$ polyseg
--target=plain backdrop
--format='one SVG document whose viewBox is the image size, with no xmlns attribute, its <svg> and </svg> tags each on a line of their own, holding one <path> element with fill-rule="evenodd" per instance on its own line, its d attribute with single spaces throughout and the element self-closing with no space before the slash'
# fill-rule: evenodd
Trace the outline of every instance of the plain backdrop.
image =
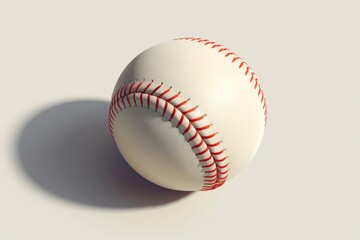
<svg viewBox="0 0 360 240">
<path fill-rule="evenodd" d="M 0 1 L 0 240 L 105 239 L 264 239 L 349 240 L 360 239 L 359 156 L 359 97 L 359 6 L 353 1 L 140 1 L 10 1 Z M 166 190 L 149 183 L 131 170 L 116 148 L 107 130 L 106 115 L 111 93 L 118 76 L 129 61 L 143 50 L 158 43 L 182 36 L 205 37 L 221 43 L 239 54 L 251 65 L 259 77 L 266 94 L 269 107 L 268 123 L 262 144 L 251 165 L 217 191 L 188 193 Z"/>
</svg>

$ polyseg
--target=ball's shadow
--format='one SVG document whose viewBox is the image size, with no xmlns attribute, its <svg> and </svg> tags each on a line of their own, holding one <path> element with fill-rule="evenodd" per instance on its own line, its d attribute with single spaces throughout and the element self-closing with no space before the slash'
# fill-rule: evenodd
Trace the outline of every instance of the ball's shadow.
<svg viewBox="0 0 360 240">
<path fill-rule="evenodd" d="M 164 204 L 180 199 L 191 193 L 174 191 L 159 187 L 149 182 L 137 174 L 126 162 L 119 152 L 108 131 L 107 118 L 109 103 L 104 101 L 72 101 L 51 107 L 39 113 L 26 124 L 21 133 L 18 140 L 18 147 L 19 163 L 26 174 L 39 186 L 45 190 L 57 196 L 77 203 L 109 208 L 134 208 L 152 206 Z"/>
</svg>

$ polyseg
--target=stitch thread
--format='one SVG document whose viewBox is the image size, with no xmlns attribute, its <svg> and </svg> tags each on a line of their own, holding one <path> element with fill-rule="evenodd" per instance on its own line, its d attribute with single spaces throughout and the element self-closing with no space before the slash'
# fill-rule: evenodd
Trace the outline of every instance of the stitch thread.
<svg viewBox="0 0 360 240">
<path fill-rule="evenodd" d="M 109 115 L 108 119 L 109 129 L 112 136 L 114 139 L 114 132 L 113 125 L 118 114 L 128 108 L 134 107 L 138 107 L 137 102 L 141 102 L 141 107 L 149 108 L 153 108 L 155 112 L 159 112 L 162 117 L 168 118 L 175 126 L 185 138 L 194 152 L 204 172 L 204 181 L 202 191 L 212 190 L 219 187 L 224 184 L 228 176 L 229 166 L 228 156 L 225 155 L 226 149 L 221 146 L 221 141 L 216 139 L 217 132 L 210 134 L 206 132 L 212 129 L 212 124 L 208 123 L 207 115 L 199 112 L 198 106 L 193 106 L 190 98 L 185 99 L 181 96 L 181 92 L 174 92 L 171 87 L 165 88 L 163 82 L 155 87 L 153 80 L 144 87 L 145 80 L 141 82 L 135 81 L 133 83 L 129 82 L 124 83 L 118 90 L 114 92 L 109 109 Z M 171 97 L 166 98 L 167 95 Z"/>
<path fill-rule="evenodd" d="M 244 75 L 247 76 L 251 72 L 251 76 L 249 82 L 251 83 L 255 80 L 254 89 L 258 89 L 257 95 L 259 96 L 261 95 L 260 101 L 263 105 L 264 113 L 264 121 L 266 126 L 267 120 L 267 107 L 266 100 L 264 94 L 264 92 L 260 84 L 256 75 L 252 70 L 250 66 L 239 56 L 232 52 L 227 48 L 225 48 L 220 44 L 217 43 L 213 41 L 209 41 L 208 39 L 197 38 L 193 37 L 181 37 L 183 38 L 178 38 L 173 40 L 187 40 L 189 41 L 203 44 L 204 46 L 211 45 L 211 49 L 220 48 L 218 51 L 220 53 L 225 53 L 224 57 L 227 58 L 230 56 L 234 56 L 231 61 L 232 63 L 239 62 L 238 68 L 240 69 L 244 66 L 246 66 L 246 69 Z"/>
</svg>

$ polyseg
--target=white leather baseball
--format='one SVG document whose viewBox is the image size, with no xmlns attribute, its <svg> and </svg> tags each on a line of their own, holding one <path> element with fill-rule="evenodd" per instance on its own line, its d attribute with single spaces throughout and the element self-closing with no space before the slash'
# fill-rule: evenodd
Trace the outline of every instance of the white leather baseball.
<svg viewBox="0 0 360 240">
<path fill-rule="evenodd" d="M 167 188 L 186 191 L 213 190 L 235 175 L 252 159 L 260 144 L 266 122 L 267 106 L 263 91 L 255 74 L 246 62 L 228 49 L 219 44 L 206 39 L 189 37 L 177 39 L 157 45 L 144 51 L 131 61 L 119 77 L 114 90 L 109 111 L 109 125 L 110 131 L 121 153 L 134 170 L 147 179 L 156 184 Z"/>
</svg>

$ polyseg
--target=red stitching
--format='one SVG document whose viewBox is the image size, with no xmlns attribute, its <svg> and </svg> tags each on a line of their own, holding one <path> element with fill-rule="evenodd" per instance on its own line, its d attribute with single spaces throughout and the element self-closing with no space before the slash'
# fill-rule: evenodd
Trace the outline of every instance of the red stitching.
<svg viewBox="0 0 360 240">
<path fill-rule="evenodd" d="M 225 150 L 224 148 L 223 150 L 216 152 L 211 152 L 212 155 L 218 155 L 222 154 Z"/>
<path fill-rule="evenodd" d="M 164 116 L 166 112 L 168 105 L 168 101 L 166 101 L 165 104 L 162 116 Z"/>
<path fill-rule="evenodd" d="M 124 85 L 123 85 L 120 90 L 120 97 L 122 97 L 124 87 L 126 86 Z"/>
<path fill-rule="evenodd" d="M 151 85 L 153 82 L 152 80 L 146 87 L 143 91 L 143 93 L 145 93 Z"/>
<path fill-rule="evenodd" d="M 188 110 L 183 112 L 185 115 L 197 109 L 199 107 L 197 106 L 194 107 Z"/>
<path fill-rule="evenodd" d="M 127 93 L 127 88 L 129 83 L 128 82 L 125 86 L 124 92 Z"/>
<path fill-rule="evenodd" d="M 226 51 L 230 50 L 227 48 L 221 48 L 221 49 L 217 51 L 219 52 Z"/>
<path fill-rule="evenodd" d="M 208 139 L 212 138 L 217 134 L 215 133 L 205 136 L 201 136 L 204 138 L 202 139 Z"/>
<path fill-rule="evenodd" d="M 232 61 L 232 62 L 236 62 L 235 61 L 241 58 L 239 57 L 234 57 Z"/>
<path fill-rule="evenodd" d="M 199 117 L 191 119 L 188 120 L 191 122 L 196 122 L 202 120 L 206 115 L 206 114 Z"/>
<path fill-rule="evenodd" d="M 197 144 L 192 147 L 192 149 L 194 149 L 200 147 L 204 142 L 204 141 L 202 138 L 201 141 Z M 190 126 L 190 121 L 189 124 Z M 209 145 L 209 144 L 208 143 L 208 145 Z"/>
<path fill-rule="evenodd" d="M 199 40 L 198 43 L 205 42 L 209 40 L 207 39 L 201 39 L 203 40 Z"/>
<path fill-rule="evenodd" d="M 212 179 L 214 180 L 208 179 L 203 180 L 206 182 L 212 182 L 210 183 L 215 182 L 218 180 L 216 179 Z"/>
<path fill-rule="evenodd" d="M 229 164 L 228 162 L 226 165 L 222 166 L 216 166 L 219 168 L 226 168 Z"/>
<path fill-rule="evenodd" d="M 184 130 L 182 134 L 184 135 L 185 134 L 189 131 L 191 127 L 191 123 L 189 121 L 188 126 L 188 127 Z"/>
<path fill-rule="evenodd" d="M 260 84 L 255 76 L 255 74 L 250 67 L 246 62 L 242 60 L 242 58 L 238 56 L 233 52 L 232 52 L 227 48 L 223 47 L 218 50 L 219 53 L 224 52 L 228 52 L 223 56 L 225 57 L 232 56 L 230 55 L 235 55 L 234 59 L 233 57 L 231 61 L 233 63 L 234 63 L 239 60 L 240 62 L 239 66 L 237 67 L 241 69 L 244 65 L 246 65 L 246 69 L 244 75 L 247 76 L 251 72 L 250 83 L 255 79 L 255 82 L 254 89 L 259 88 L 259 89 L 257 93 L 260 98 L 260 93 L 261 95 L 261 103 L 265 102 L 264 103 L 263 107 L 264 111 L 264 116 L 265 124 L 266 126 L 267 118 L 267 106 L 265 98 L 264 93 L 260 85 Z M 197 38 L 191 37 L 184 37 L 182 38 L 178 38 L 173 40 L 186 40 L 195 41 L 198 43 L 200 43 L 205 46 L 210 45 L 212 49 L 215 48 L 223 46 L 213 41 L 209 41 L 208 39 Z"/>
<path fill-rule="evenodd" d="M 229 157 L 225 157 L 221 159 L 216 159 L 213 161 L 217 162 L 221 162 L 227 159 Z"/>
<path fill-rule="evenodd" d="M 200 122 L 204 126 L 199 126 L 199 122 L 205 118 L 207 114 L 201 115 L 196 113 L 198 106 L 193 107 L 185 107 L 190 102 L 190 99 L 179 101 L 175 104 L 174 100 L 179 97 L 181 92 L 172 95 L 172 97 L 165 99 L 165 95 L 170 92 L 171 87 L 164 90 L 158 95 L 157 92 L 162 88 L 163 83 L 153 87 L 153 80 L 140 92 L 141 87 L 144 81 L 140 82 L 136 81 L 123 84 L 113 95 L 110 106 L 108 120 L 110 132 L 114 139 L 114 134 L 113 125 L 115 121 L 115 118 L 122 110 L 132 106 L 132 101 L 134 106 L 137 106 L 137 98 L 140 97 L 140 102 L 142 107 L 144 106 L 143 99 L 145 96 L 146 100 L 146 107 L 150 108 L 151 104 L 150 101 L 155 102 L 155 112 L 159 111 L 159 106 L 163 106 L 162 117 L 168 112 L 170 113 L 169 104 L 173 107 L 169 120 L 170 122 L 175 116 L 178 110 L 180 113 L 178 122 L 176 123 L 176 127 L 184 126 L 185 129 L 180 133 L 184 135 L 189 132 L 192 127 L 194 132 L 191 137 L 187 136 L 189 144 L 190 143 L 199 137 L 199 141 L 190 148 L 194 149 L 199 149 L 200 151 L 194 154 L 197 156 L 208 156 L 199 160 L 200 163 L 204 164 L 200 166 L 205 170 L 205 174 L 214 173 L 211 175 L 205 175 L 202 190 L 207 190 L 214 189 L 222 185 L 225 178 L 221 176 L 226 175 L 227 178 L 229 162 L 222 166 L 218 165 L 228 157 L 223 158 L 220 162 L 218 158 L 225 152 L 225 149 L 221 149 L 214 151 L 210 151 L 209 147 L 216 147 L 220 145 L 221 141 L 210 140 L 218 133 L 214 133 L 209 135 L 202 135 L 198 132 L 211 128 L 212 124 L 206 124 Z M 191 119 L 185 116 L 192 111 L 193 118 Z M 180 110 L 183 106 L 188 110 Z M 200 149 L 203 144 L 206 148 Z M 160 105 L 160 101 L 164 101 L 164 103 Z M 156 99 L 151 98 L 156 96 Z M 185 123 L 185 118 L 187 122 Z"/>
<path fill-rule="evenodd" d="M 136 82 L 134 80 L 134 82 L 131 86 L 129 90 L 129 92 L 131 92 L 133 87 L 134 86 Z"/>
<path fill-rule="evenodd" d="M 205 173 L 210 173 L 217 172 L 217 168 L 212 169 L 214 170 L 205 171 Z M 212 176 L 213 177 L 217 177 L 217 173 Z"/>
<path fill-rule="evenodd" d="M 108 122 L 113 123 L 114 119 L 113 117 L 109 117 Z M 111 114 L 108 115 L 111 116 Z"/>
<path fill-rule="evenodd" d="M 154 89 L 150 94 L 150 95 L 154 95 L 158 89 L 162 86 L 163 83 L 162 83 Z"/>
<path fill-rule="evenodd" d="M 134 93 L 133 96 L 133 100 L 135 104 L 135 107 L 137 107 L 136 95 Z"/>
<path fill-rule="evenodd" d="M 170 102 L 175 99 L 179 96 L 181 92 L 178 93 L 165 101 Z"/>
<path fill-rule="evenodd" d="M 182 114 L 177 126 L 178 127 L 181 125 L 184 119 L 184 114 Z"/>
<path fill-rule="evenodd" d="M 111 108 L 111 113 L 115 115 L 113 108 Z M 113 118 L 112 120 L 114 120 Z"/>
<path fill-rule="evenodd" d="M 119 101 L 117 101 L 117 105 L 120 109 L 121 112 L 122 110 L 122 109 L 119 103 Z M 114 104 L 115 104 L 115 103 L 114 102 Z"/>
<path fill-rule="evenodd" d="M 207 146 L 204 150 L 198 153 L 195 154 L 198 155 L 202 155 L 206 153 L 207 153 L 208 149 L 209 150 Z"/>
<path fill-rule="evenodd" d="M 143 106 L 143 93 L 140 94 L 140 100 L 142 108 Z"/>
<path fill-rule="evenodd" d="M 255 82 L 254 89 L 256 89 L 258 85 L 258 81 L 256 77 Z"/>
<path fill-rule="evenodd" d="M 225 57 L 227 57 L 231 55 L 232 55 L 236 54 L 234 52 L 230 52 L 225 55 Z"/>
<path fill-rule="evenodd" d="M 198 131 L 200 131 L 210 128 L 211 125 L 210 124 L 203 127 L 199 127 L 195 129 Z"/>
<path fill-rule="evenodd" d="M 176 112 L 176 108 L 173 108 L 172 114 L 171 115 L 169 119 L 170 122 L 174 116 Z"/>
<path fill-rule="evenodd" d="M 129 107 L 131 107 L 130 98 L 129 100 L 129 96 L 128 94 L 126 98 L 129 105 Z"/>
<path fill-rule="evenodd" d="M 209 156 L 209 157 L 205 159 L 199 160 L 199 162 L 205 162 L 211 159 L 211 156 Z"/>
<path fill-rule="evenodd" d="M 141 86 L 143 83 L 143 81 L 141 82 L 140 83 L 135 90 L 135 92 L 138 92 L 138 90 Z"/>
<path fill-rule="evenodd" d="M 197 130 L 194 135 L 187 141 L 190 142 L 195 139 L 198 135 L 198 134 Z M 190 122 L 191 122 L 191 121 L 190 120 Z"/>
<path fill-rule="evenodd" d="M 204 176 L 204 178 L 212 178 L 217 177 L 217 174 L 213 174 L 213 175 Z M 216 169 L 215 168 L 215 170 L 216 170 Z"/>
<path fill-rule="evenodd" d="M 121 100 L 123 104 L 125 109 L 126 109 L 126 105 L 123 97 L 121 97 Z"/>
<path fill-rule="evenodd" d="M 219 172 L 218 170 L 218 174 L 227 174 L 229 170 L 224 171 L 226 172 Z"/>
<path fill-rule="evenodd" d="M 208 143 L 209 148 L 210 147 L 214 147 L 218 146 L 221 142 L 221 141 L 216 142 L 218 143 L 210 144 Z"/>
<path fill-rule="evenodd" d="M 172 87 L 169 87 L 169 88 L 159 95 L 158 97 L 161 98 L 170 91 Z"/>
<path fill-rule="evenodd" d="M 251 73 L 250 83 L 251 83 L 254 77 L 255 73 Z"/>
<path fill-rule="evenodd" d="M 200 38 L 192 38 L 191 41 L 200 40 Z"/>
<path fill-rule="evenodd" d="M 216 44 L 211 47 L 214 48 L 222 46 L 223 45 L 218 44 Z"/>
<path fill-rule="evenodd" d="M 155 112 L 157 112 L 159 103 L 159 97 L 157 97 L 156 102 Z M 134 95 L 135 97 L 135 94 Z"/>
<path fill-rule="evenodd" d="M 147 107 L 149 110 L 150 106 L 150 96 L 152 95 L 148 94 L 147 97 Z"/>
<path fill-rule="evenodd" d="M 121 92 L 117 93 L 119 94 L 116 94 L 117 105 L 120 106 L 120 110 L 122 111 L 122 110 L 119 100 L 121 96 Z M 115 105 L 115 100 L 114 103 Z"/>
<path fill-rule="evenodd" d="M 203 45 L 213 44 L 216 42 L 208 42 Z M 180 40 L 179 38 L 178 40 Z M 186 40 L 185 38 L 184 40 Z"/>
<path fill-rule="evenodd" d="M 177 108 L 179 108 L 183 105 L 187 103 L 190 99 L 188 99 L 175 106 Z"/>
<path fill-rule="evenodd" d="M 215 162 L 214 161 L 208 165 L 202 166 L 202 168 L 208 168 L 215 165 Z"/>
<path fill-rule="evenodd" d="M 242 68 L 243 65 L 248 64 L 244 61 L 242 61 L 239 66 L 239 68 Z"/>
</svg>

